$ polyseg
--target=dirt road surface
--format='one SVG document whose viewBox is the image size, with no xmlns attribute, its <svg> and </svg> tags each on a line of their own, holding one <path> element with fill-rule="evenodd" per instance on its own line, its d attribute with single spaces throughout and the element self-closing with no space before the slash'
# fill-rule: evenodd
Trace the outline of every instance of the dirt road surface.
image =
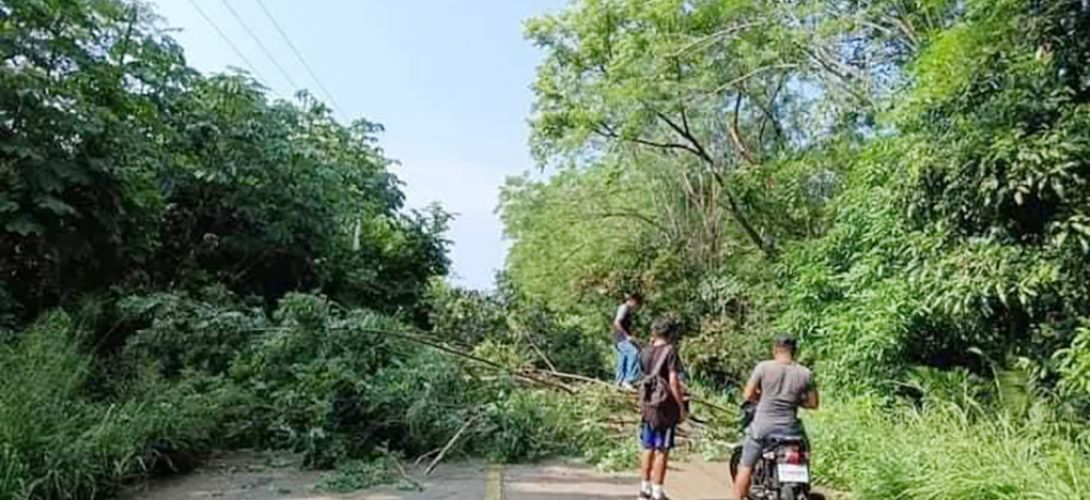
<svg viewBox="0 0 1090 500">
<path fill-rule="evenodd" d="M 290 467 L 276 467 L 264 465 L 252 456 L 234 455 L 211 460 L 204 468 L 190 475 L 154 482 L 130 489 L 122 500 L 422 500 L 427 499 L 450 500 L 606 500 L 635 498 L 638 482 L 634 474 L 606 474 L 585 466 L 560 463 L 498 466 L 475 462 L 443 464 L 430 476 L 413 473 L 424 489 L 420 491 L 407 491 L 388 486 L 339 495 L 315 491 L 321 473 Z M 673 465 L 667 477 L 666 492 L 673 500 L 730 500 L 726 464 L 695 461 Z"/>
</svg>

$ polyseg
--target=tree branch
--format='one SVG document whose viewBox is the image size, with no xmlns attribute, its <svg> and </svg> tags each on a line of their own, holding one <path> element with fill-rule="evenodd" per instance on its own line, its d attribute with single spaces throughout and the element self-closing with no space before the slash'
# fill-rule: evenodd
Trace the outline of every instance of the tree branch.
<svg viewBox="0 0 1090 500">
<path fill-rule="evenodd" d="M 771 122 L 775 133 L 780 140 L 784 140 L 785 135 L 779 122 L 774 113 L 775 103 L 786 81 L 786 77 L 781 79 L 770 98 L 767 105 L 761 106 L 758 101 L 758 106 L 765 118 L 761 123 L 758 135 L 758 145 L 764 145 L 764 134 L 767 124 Z"/>
<path fill-rule="evenodd" d="M 727 37 L 739 31 L 742 31 L 757 26 L 768 24 L 767 20 L 766 21 L 752 22 L 729 27 L 719 31 L 701 37 L 681 47 L 673 56 L 676 57 L 699 45 L 706 43 L 710 44 L 718 41 L 718 39 Z"/>
<path fill-rule="evenodd" d="M 653 147 L 660 149 L 677 149 L 684 150 L 697 155 L 701 155 L 699 151 L 685 144 L 669 142 L 662 142 L 639 138 L 630 138 L 622 137 L 614 131 L 606 124 L 602 123 L 599 128 L 595 128 L 595 133 L 604 137 L 615 140 L 628 142 Z"/>
<path fill-rule="evenodd" d="M 800 65 L 793 63 L 780 63 L 757 68 L 739 77 L 733 79 L 708 92 L 708 94 L 718 94 L 730 88 L 746 82 L 748 80 L 765 72 L 780 69 L 791 69 L 798 68 Z"/>
<path fill-rule="evenodd" d="M 669 234 L 667 230 L 662 225 L 648 217 L 634 212 L 593 212 L 585 215 L 592 217 L 604 219 L 615 218 L 629 218 L 638 220 L 647 224 L 657 229 L 665 234 Z"/>
<path fill-rule="evenodd" d="M 768 258 L 775 258 L 778 252 L 773 244 L 765 239 L 753 226 L 743 212 L 735 196 L 723 185 L 724 192 L 731 212 L 733 216 L 749 237 Z"/>
<path fill-rule="evenodd" d="M 690 132 L 686 123 L 685 127 L 680 126 L 664 114 L 655 110 L 655 114 L 677 133 L 683 137 L 692 146 L 688 149 L 710 165 L 715 165 L 714 160 L 703 146 Z"/>
<path fill-rule="evenodd" d="M 801 50 L 807 54 L 817 65 L 819 70 L 833 76 L 841 83 L 840 87 L 844 89 L 864 107 L 873 108 L 875 104 L 871 97 L 859 91 L 854 82 L 866 79 L 863 75 L 860 75 L 858 69 L 850 66 L 828 55 L 825 51 L 809 46 L 800 46 Z"/>
<path fill-rule="evenodd" d="M 752 154 L 743 142 L 740 133 L 738 124 L 740 111 L 740 105 L 742 100 L 743 94 L 739 92 L 736 97 L 735 102 L 732 120 L 729 129 L 729 136 L 736 147 L 740 155 L 749 163 L 755 165 L 761 164 Z"/>
</svg>

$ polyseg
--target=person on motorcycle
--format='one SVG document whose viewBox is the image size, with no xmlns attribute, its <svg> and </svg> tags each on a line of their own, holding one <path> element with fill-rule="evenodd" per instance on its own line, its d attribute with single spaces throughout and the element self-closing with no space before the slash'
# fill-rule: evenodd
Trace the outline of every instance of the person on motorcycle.
<svg viewBox="0 0 1090 500">
<path fill-rule="evenodd" d="M 744 398 L 757 404 L 754 418 L 745 435 L 741 458 L 734 484 L 736 499 L 748 498 L 753 469 L 762 454 L 762 439 L 773 434 L 799 434 L 803 432 L 797 414 L 798 407 L 817 409 L 819 405 L 818 391 L 810 370 L 795 361 L 797 343 L 793 336 L 782 334 L 776 337 L 773 349 L 773 359 L 760 362 L 753 372 L 744 390 Z"/>
</svg>

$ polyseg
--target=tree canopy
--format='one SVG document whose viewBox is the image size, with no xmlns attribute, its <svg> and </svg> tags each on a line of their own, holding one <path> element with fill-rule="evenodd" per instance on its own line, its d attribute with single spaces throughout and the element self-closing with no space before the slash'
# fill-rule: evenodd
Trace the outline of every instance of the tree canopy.
<svg viewBox="0 0 1090 500">
<path fill-rule="evenodd" d="M 406 213 L 400 188 L 376 139 L 382 126 L 361 119 L 348 126 L 336 122 L 327 106 L 302 93 L 293 102 L 269 100 L 263 87 L 244 73 L 204 76 L 189 68 L 178 45 L 160 30 L 154 16 L 143 4 L 114 1 L 49 3 L 15 0 L 0 5 L 0 206 L 0 312 L 24 318 L 88 292 L 118 285 L 158 288 L 223 282 L 237 291 L 274 300 L 291 290 L 322 290 L 343 301 L 393 312 L 415 310 L 430 277 L 445 273 L 448 265 L 442 236 L 448 216 L 442 212 Z"/>
<path fill-rule="evenodd" d="M 593 325 L 594 311 L 630 289 L 646 289 L 663 308 L 682 309 L 694 323 L 695 354 L 712 360 L 702 368 L 718 373 L 745 341 L 783 328 L 801 334 L 830 382 L 892 391 L 919 365 L 989 374 L 995 370 L 1026 370 L 1041 389 L 1081 386 L 1085 317 L 1084 264 L 1087 257 L 1086 189 L 1087 11 L 1075 1 L 764 2 L 584 0 L 561 12 L 528 21 L 527 37 L 546 52 L 536 80 L 532 145 L 543 167 L 556 172 L 547 180 L 516 179 L 508 183 L 503 208 L 508 234 L 515 240 L 509 259 L 509 276 L 562 309 L 576 309 Z M 746 363 L 739 363 L 728 376 L 743 378 Z"/>
</svg>

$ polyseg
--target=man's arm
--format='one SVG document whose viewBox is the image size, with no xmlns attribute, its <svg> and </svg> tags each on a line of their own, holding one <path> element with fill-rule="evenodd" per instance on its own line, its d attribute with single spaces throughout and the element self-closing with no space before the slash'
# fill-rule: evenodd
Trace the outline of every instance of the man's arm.
<svg viewBox="0 0 1090 500">
<path fill-rule="evenodd" d="M 760 383 L 762 372 L 762 365 L 758 365 L 755 369 L 745 387 L 743 393 L 744 399 L 755 403 L 759 402 L 760 392 Z"/>
<path fill-rule="evenodd" d="M 684 398 L 684 393 L 682 389 L 679 375 L 676 368 L 672 368 L 669 373 L 669 387 L 672 395 L 681 409 L 681 421 L 684 421 L 686 418 Z"/>
<path fill-rule="evenodd" d="M 622 325 L 622 321 L 628 313 L 628 307 L 625 305 L 621 305 L 618 309 L 612 324 L 615 330 L 621 332 L 630 340 L 635 340 L 631 333 Z"/>
<path fill-rule="evenodd" d="M 802 407 L 807 409 L 814 410 L 818 409 L 820 403 L 819 398 L 818 390 L 815 388 L 811 388 L 805 395 L 801 404 Z"/>
<path fill-rule="evenodd" d="M 744 399 L 755 403 L 759 401 L 760 391 L 757 381 L 750 380 L 745 387 L 743 393 Z"/>
</svg>

